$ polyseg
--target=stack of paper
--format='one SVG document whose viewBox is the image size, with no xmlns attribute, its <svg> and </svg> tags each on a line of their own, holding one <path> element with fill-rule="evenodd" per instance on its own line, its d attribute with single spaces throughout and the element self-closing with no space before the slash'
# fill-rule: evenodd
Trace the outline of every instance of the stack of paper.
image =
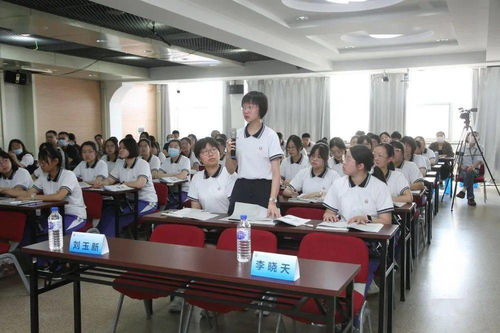
<svg viewBox="0 0 500 333">
<path fill-rule="evenodd" d="M 43 202 L 42 200 L 17 200 L 13 198 L 7 198 L 9 199 L 4 199 L 0 200 L 0 205 L 16 206 L 31 205 Z"/>
<path fill-rule="evenodd" d="M 295 202 L 299 202 L 316 203 L 321 203 L 323 202 L 323 198 L 322 197 L 318 197 L 308 198 L 307 195 L 303 194 L 300 195 L 294 198 L 290 198 L 288 201 Z"/>
<path fill-rule="evenodd" d="M 174 211 L 166 211 L 161 213 L 161 215 L 182 218 L 196 219 L 197 220 L 206 221 L 210 219 L 213 219 L 219 215 L 211 213 L 199 209 L 187 208 L 183 208 L 185 209 Z"/>
<path fill-rule="evenodd" d="M 291 215 L 286 215 L 284 216 L 279 218 L 274 221 L 278 221 L 281 222 L 294 226 L 300 226 L 312 220 L 308 219 L 301 218 Z"/>
<path fill-rule="evenodd" d="M 91 185 L 87 183 L 82 181 L 83 182 L 79 182 L 79 184 L 82 189 L 89 188 L 91 187 Z"/>
<path fill-rule="evenodd" d="M 169 184 L 173 184 L 186 181 L 183 179 L 182 179 L 175 177 L 163 177 L 159 179 L 161 180 L 159 181 Z"/>
<path fill-rule="evenodd" d="M 379 232 L 382 228 L 384 224 L 376 223 L 369 223 L 365 224 L 355 223 L 348 224 L 347 222 L 328 222 L 324 221 L 317 226 L 317 229 L 337 231 L 341 231 L 354 230 L 368 232 L 375 232 L 373 233 Z"/>
<path fill-rule="evenodd" d="M 246 215 L 249 222 L 254 223 L 258 221 L 262 222 L 266 222 L 271 223 L 273 220 L 267 217 L 267 209 L 259 205 L 237 202 L 236 201 L 235 206 L 233 213 L 228 219 L 235 221 L 239 221 L 241 215 Z"/>
<path fill-rule="evenodd" d="M 121 191 L 132 190 L 133 188 L 123 184 L 117 184 L 115 185 L 108 185 L 104 186 L 104 189 L 108 191 L 114 191 L 112 192 Z"/>
</svg>

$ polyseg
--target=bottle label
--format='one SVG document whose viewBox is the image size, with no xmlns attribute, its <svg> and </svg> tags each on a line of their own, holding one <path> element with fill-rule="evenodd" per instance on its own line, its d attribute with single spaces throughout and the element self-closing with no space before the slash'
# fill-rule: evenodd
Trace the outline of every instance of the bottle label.
<svg viewBox="0 0 500 333">
<path fill-rule="evenodd" d="M 48 229 L 51 231 L 57 231 L 61 228 L 59 228 L 59 223 L 50 221 L 48 221 Z"/>
<path fill-rule="evenodd" d="M 244 229 L 241 229 L 237 230 L 237 239 L 241 241 L 248 241 L 249 239 L 249 231 Z"/>
</svg>

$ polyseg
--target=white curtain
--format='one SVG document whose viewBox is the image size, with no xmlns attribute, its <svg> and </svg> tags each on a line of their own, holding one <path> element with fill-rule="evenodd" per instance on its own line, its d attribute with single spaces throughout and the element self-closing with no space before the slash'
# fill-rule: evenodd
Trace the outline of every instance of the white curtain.
<svg viewBox="0 0 500 333">
<path fill-rule="evenodd" d="M 160 91 L 161 125 L 161 130 L 160 137 L 161 141 L 160 142 L 162 146 L 166 141 L 166 137 L 171 131 L 170 125 L 171 121 L 170 116 L 169 93 L 167 84 L 161 84 L 160 87 Z"/>
<path fill-rule="evenodd" d="M 390 133 L 394 131 L 398 131 L 404 134 L 405 128 L 406 102 L 407 82 L 407 73 L 391 73 L 389 74 L 375 74 L 371 76 L 370 114 L 370 118 L 369 127 L 370 131 L 376 134 L 386 131 Z"/>
<path fill-rule="evenodd" d="M 496 180 L 500 177 L 500 146 L 500 131 L 497 130 L 500 126 L 500 67 L 491 67 L 478 70 L 476 74 L 478 78 L 477 82 L 478 86 L 477 102 L 478 112 L 476 118 L 475 130 L 479 131 L 479 136 L 481 141 L 481 145 L 484 149 L 485 158 Z M 488 172 L 485 177 L 489 178 Z"/>
<path fill-rule="evenodd" d="M 276 131 L 283 133 L 285 140 L 288 136 L 293 134 L 300 135 L 306 132 L 310 133 L 313 140 L 315 141 L 325 137 L 329 138 L 330 132 L 330 83 L 328 77 L 309 77 L 307 78 L 294 78 L 263 80 L 252 80 L 248 81 L 248 88 L 250 92 L 254 90 L 263 92 L 268 98 L 269 105 L 267 114 L 264 119 L 265 123 Z"/>
<path fill-rule="evenodd" d="M 222 133 L 225 133 L 227 136 L 231 131 L 231 97 L 229 93 L 229 82 L 225 81 L 222 81 L 223 86 L 222 93 L 222 104 L 223 122 Z"/>
</svg>

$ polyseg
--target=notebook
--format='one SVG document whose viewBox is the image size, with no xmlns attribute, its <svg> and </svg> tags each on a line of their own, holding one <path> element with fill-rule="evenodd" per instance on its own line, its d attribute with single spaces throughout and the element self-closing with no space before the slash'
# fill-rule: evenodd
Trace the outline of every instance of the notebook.
<svg viewBox="0 0 500 333">
<path fill-rule="evenodd" d="M 291 215 L 286 215 L 279 218 L 275 219 L 275 221 L 281 222 L 294 226 L 300 226 L 312 220 L 308 219 L 301 218 Z"/>
<path fill-rule="evenodd" d="M 375 233 L 380 231 L 383 227 L 383 224 L 379 223 L 369 223 L 365 224 L 355 223 L 348 224 L 348 223 L 344 221 L 336 222 L 329 222 L 325 221 L 320 223 L 317 227 L 317 229 L 329 230 L 337 230 L 342 231 L 353 230 L 367 232 L 371 232 Z"/>
</svg>

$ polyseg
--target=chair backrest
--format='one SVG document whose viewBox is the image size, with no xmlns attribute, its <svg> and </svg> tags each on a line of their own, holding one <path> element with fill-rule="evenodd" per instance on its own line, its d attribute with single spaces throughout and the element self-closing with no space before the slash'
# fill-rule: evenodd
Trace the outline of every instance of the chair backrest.
<svg viewBox="0 0 500 333">
<path fill-rule="evenodd" d="M 99 219 L 102 217 L 103 203 L 103 198 L 101 194 L 92 191 L 82 190 L 84 202 L 86 206 L 87 214 L 87 221 L 91 221 L 94 219 Z"/>
<path fill-rule="evenodd" d="M 161 207 L 167 205 L 168 197 L 168 187 L 166 184 L 159 182 L 158 183 L 154 182 L 153 184 L 158 198 L 158 206 Z"/>
<path fill-rule="evenodd" d="M 168 224 L 160 225 L 154 228 L 153 232 L 150 238 L 150 241 L 155 242 L 165 243 L 177 245 L 181 245 L 197 247 L 204 247 L 205 239 L 205 234 L 203 230 L 197 227 L 193 226 L 186 225 Z"/>
<path fill-rule="evenodd" d="M 286 212 L 286 214 L 293 215 L 302 218 L 310 219 L 315 220 L 323 220 L 323 216 L 325 212 L 325 210 L 324 209 L 314 208 L 294 207 L 290 207 Z"/>
<path fill-rule="evenodd" d="M 20 212 L 0 211 L 0 219 L 1 223 L 0 232 L 0 239 L 7 241 L 17 242 L 21 242 L 24 233 L 26 221 L 26 215 Z"/>
<path fill-rule="evenodd" d="M 367 245 L 360 239 L 355 237 L 321 233 L 310 233 L 303 238 L 300 244 L 298 254 L 299 258 L 318 260 L 340 262 L 346 263 L 359 264 L 361 268 L 355 279 L 356 282 L 366 283 L 368 276 L 368 265 L 369 259 Z"/>
<path fill-rule="evenodd" d="M 271 232 L 262 230 L 252 229 L 251 232 L 251 247 L 252 251 L 258 251 L 276 253 L 277 251 L 277 239 L 275 235 Z M 216 248 L 223 250 L 236 251 L 236 228 L 230 228 L 223 231 L 219 237 Z"/>
</svg>

